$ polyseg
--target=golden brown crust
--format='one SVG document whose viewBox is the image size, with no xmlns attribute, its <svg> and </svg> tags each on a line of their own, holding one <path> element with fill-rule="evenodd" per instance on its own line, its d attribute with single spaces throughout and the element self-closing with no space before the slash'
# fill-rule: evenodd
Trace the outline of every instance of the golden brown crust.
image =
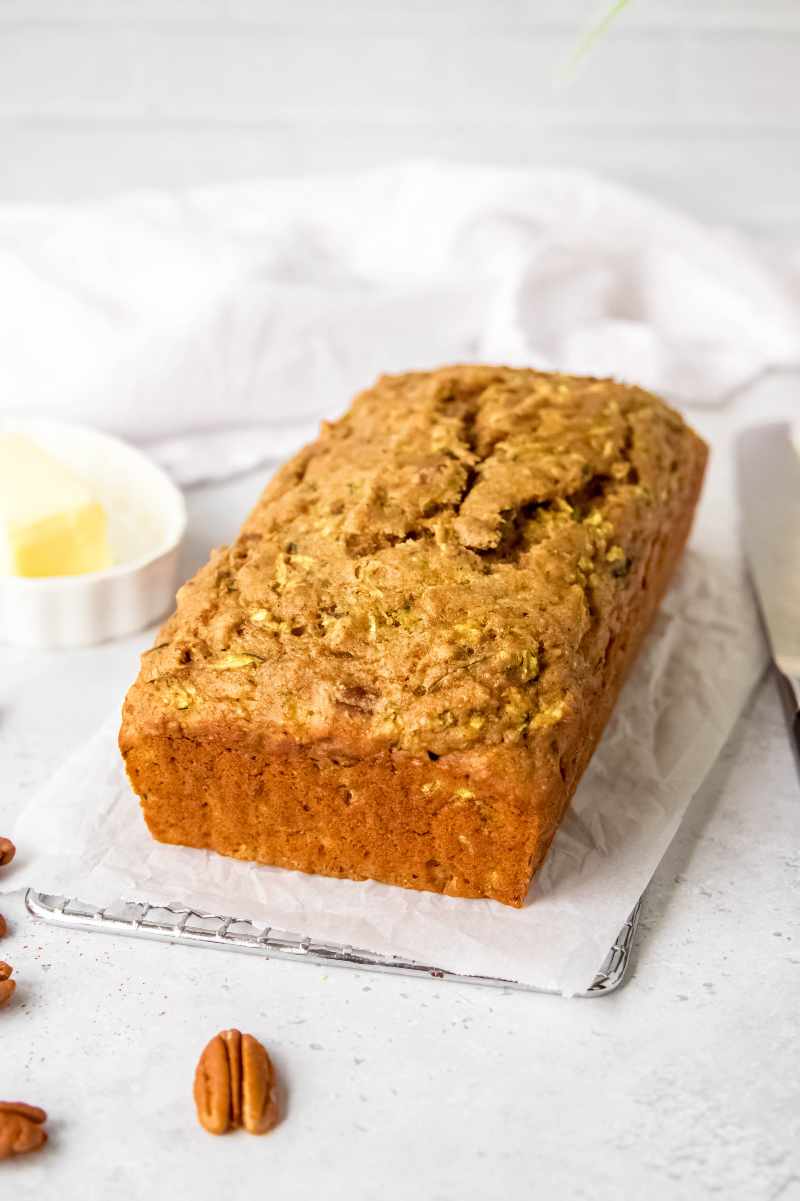
<svg viewBox="0 0 800 1201">
<path fill-rule="evenodd" d="M 126 701 L 120 745 L 151 830 L 159 838 L 307 871 L 390 882 L 463 896 L 487 896 L 519 906 L 605 723 L 632 657 L 681 553 L 702 480 L 706 448 L 675 412 L 646 392 L 617 383 L 494 367 L 457 367 L 383 379 L 273 478 L 233 546 L 218 552 L 184 589 Z"/>
</svg>

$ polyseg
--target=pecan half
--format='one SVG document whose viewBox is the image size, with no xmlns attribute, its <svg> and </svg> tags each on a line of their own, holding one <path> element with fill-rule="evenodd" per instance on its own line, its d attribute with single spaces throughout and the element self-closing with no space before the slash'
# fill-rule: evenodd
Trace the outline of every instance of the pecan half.
<svg viewBox="0 0 800 1201">
<path fill-rule="evenodd" d="M 10 979 L 13 969 L 10 965 L 0 960 L 0 1009 L 9 1002 L 16 988 L 16 982 Z"/>
<path fill-rule="evenodd" d="M 11 863 L 16 853 L 16 848 L 13 842 L 9 839 L 4 837 L 0 837 L 0 867 L 4 867 Z"/>
<path fill-rule="evenodd" d="M 8 930 L 7 923 L 5 918 L 0 913 L 0 938 L 6 937 Z"/>
<path fill-rule="evenodd" d="M 274 1071 L 268 1055 L 262 1044 L 252 1036 L 234 1029 L 220 1032 L 206 1046 L 197 1065 L 194 1083 L 194 1096 L 199 1123 L 210 1133 L 218 1135 L 240 1126 L 254 1134 L 265 1134 L 277 1121 L 277 1094 Z"/>
<path fill-rule="evenodd" d="M 0 1160 L 38 1149 L 47 1141 L 47 1132 L 42 1128 L 47 1116 L 43 1109 L 20 1102 L 0 1102 Z"/>
</svg>

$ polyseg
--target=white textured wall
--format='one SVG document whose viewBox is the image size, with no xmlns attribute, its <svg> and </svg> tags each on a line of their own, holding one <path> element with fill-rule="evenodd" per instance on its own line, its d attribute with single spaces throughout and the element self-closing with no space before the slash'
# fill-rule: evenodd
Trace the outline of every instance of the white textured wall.
<svg viewBox="0 0 800 1201">
<path fill-rule="evenodd" d="M 778 232 L 800 232 L 800 0 L 633 0 L 571 84 L 558 83 L 558 67 L 602 0 L 177 0 L 0 0 L 0 200 L 95 197 L 135 185 L 213 182 L 236 177 L 331 169 L 433 155 L 472 161 L 579 164 L 649 188 L 703 215 Z"/>
</svg>

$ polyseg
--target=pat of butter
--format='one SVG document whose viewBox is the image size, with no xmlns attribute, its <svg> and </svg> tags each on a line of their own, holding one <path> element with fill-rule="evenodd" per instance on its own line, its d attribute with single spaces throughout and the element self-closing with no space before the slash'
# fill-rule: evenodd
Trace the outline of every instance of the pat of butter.
<svg viewBox="0 0 800 1201">
<path fill-rule="evenodd" d="M 108 537 L 106 513 L 87 485 L 67 467 L 22 434 L 0 434 L 0 575 L 35 577 L 75 575 L 107 568 L 112 562 Z"/>
</svg>

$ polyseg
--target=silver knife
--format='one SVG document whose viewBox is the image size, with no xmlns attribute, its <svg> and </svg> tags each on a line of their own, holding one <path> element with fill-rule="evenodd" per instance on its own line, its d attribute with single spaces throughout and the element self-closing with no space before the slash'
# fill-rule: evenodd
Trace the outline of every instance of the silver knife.
<svg viewBox="0 0 800 1201">
<path fill-rule="evenodd" d="M 737 465 L 743 547 L 758 598 L 774 661 L 777 667 L 795 752 L 800 766 L 800 456 L 793 445 L 789 423 L 776 423 L 745 429 L 737 439 Z"/>
</svg>

